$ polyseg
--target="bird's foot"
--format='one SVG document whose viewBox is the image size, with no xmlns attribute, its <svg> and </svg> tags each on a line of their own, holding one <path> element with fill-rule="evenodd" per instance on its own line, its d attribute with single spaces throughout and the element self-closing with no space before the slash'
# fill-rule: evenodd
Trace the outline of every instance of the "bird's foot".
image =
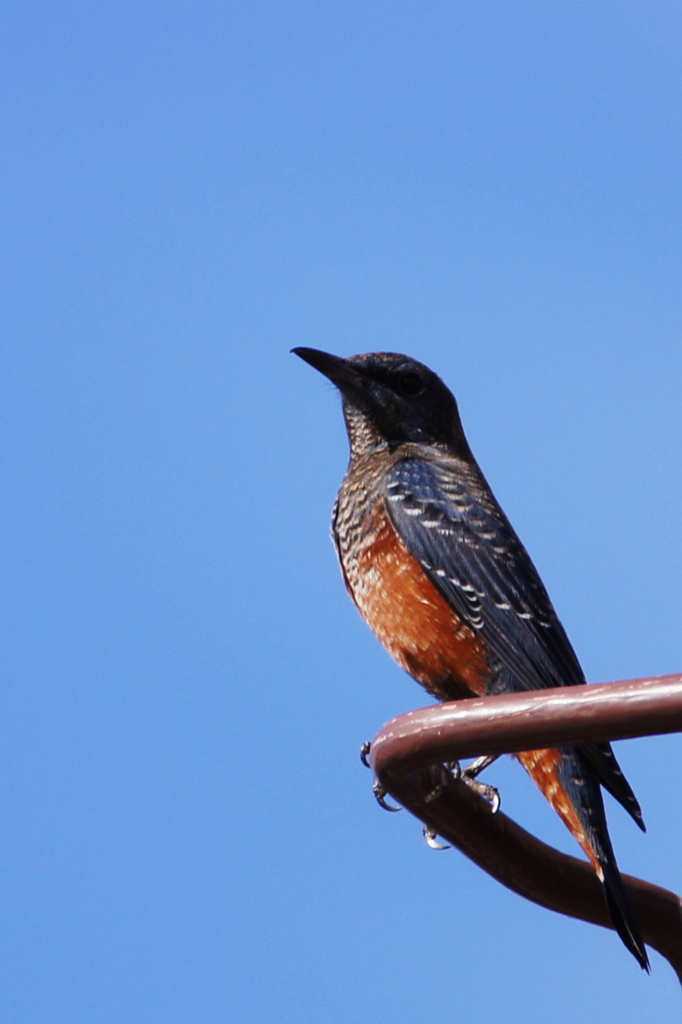
<svg viewBox="0 0 682 1024">
<path fill-rule="evenodd" d="M 492 812 L 496 813 L 499 809 L 501 801 L 499 791 L 491 785 L 480 782 L 477 777 L 486 768 L 496 760 L 499 755 L 485 755 L 476 759 L 470 766 L 463 770 L 460 774 L 461 779 L 467 784 L 472 791 L 484 797 L 491 805 Z"/>
<path fill-rule="evenodd" d="M 434 765 L 429 769 L 428 788 L 423 800 L 427 803 L 433 803 L 443 792 L 450 780 L 463 780 L 471 790 L 484 797 L 491 804 L 492 812 L 496 813 L 499 809 L 501 801 L 499 792 L 495 787 L 478 781 L 477 776 L 497 759 L 498 755 L 486 755 L 478 758 L 466 769 L 462 769 L 458 761 L 452 761 L 439 765 Z M 373 783 L 373 793 L 380 806 L 387 811 L 396 812 L 402 809 L 387 802 L 387 790 L 375 779 Z M 360 758 L 364 766 L 371 769 L 369 758 L 371 747 L 370 741 L 366 741 L 360 748 Z M 434 848 L 444 848 L 432 843 L 436 841 L 433 836 L 426 836 L 428 844 Z"/>
<path fill-rule="evenodd" d="M 451 848 L 450 844 L 439 842 L 437 832 L 425 825 L 423 828 L 423 835 L 427 844 L 431 849 L 439 851 L 445 850 Z"/>
<path fill-rule="evenodd" d="M 403 809 L 399 806 L 395 806 L 387 802 L 387 791 L 375 777 L 372 784 L 372 790 L 377 803 L 385 810 L 391 812 L 397 812 Z M 371 766 L 369 758 L 371 747 L 371 743 L 367 741 L 362 744 L 360 751 L 360 759 L 363 765 L 371 770 Z"/>
<path fill-rule="evenodd" d="M 373 782 L 372 789 L 376 800 L 383 809 L 390 812 L 398 812 L 403 808 L 391 804 L 387 802 L 387 791 L 376 778 Z"/>
<path fill-rule="evenodd" d="M 482 796 L 490 803 L 492 812 L 496 814 L 500 806 L 501 800 L 499 791 L 494 787 L 469 776 L 465 770 L 460 777 L 472 791 Z"/>
</svg>

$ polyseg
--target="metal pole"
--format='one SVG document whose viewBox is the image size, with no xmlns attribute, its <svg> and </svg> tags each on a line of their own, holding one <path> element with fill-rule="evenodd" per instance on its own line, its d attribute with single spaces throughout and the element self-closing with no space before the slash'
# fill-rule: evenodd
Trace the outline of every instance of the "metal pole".
<svg viewBox="0 0 682 1024">
<path fill-rule="evenodd" d="M 384 726 L 371 745 L 370 761 L 379 783 L 408 810 L 499 881 L 522 896 L 555 911 L 611 928 L 599 883 L 588 863 L 563 854 L 537 839 L 499 811 L 493 814 L 489 803 L 440 767 L 443 763 L 477 755 L 519 751 L 598 740 L 620 739 L 682 731 L 682 675 L 450 702 L 403 715 Z M 625 874 L 624 881 L 646 943 L 659 951 L 671 963 L 682 983 L 682 902 L 676 894 Z"/>
</svg>

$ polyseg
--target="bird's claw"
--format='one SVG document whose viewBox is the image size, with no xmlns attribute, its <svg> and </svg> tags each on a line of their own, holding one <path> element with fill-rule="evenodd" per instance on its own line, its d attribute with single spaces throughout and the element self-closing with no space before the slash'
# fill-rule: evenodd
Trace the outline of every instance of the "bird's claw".
<svg viewBox="0 0 682 1024">
<path fill-rule="evenodd" d="M 386 799 L 388 793 L 378 780 L 375 779 L 372 786 L 373 793 L 380 806 L 385 810 L 391 812 L 397 812 L 403 809 L 399 806 L 396 806 L 388 803 Z"/>
<path fill-rule="evenodd" d="M 450 844 L 438 842 L 438 833 L 431 828 L 425 825 L 423 828 L 423 835 L 427 844 L 431 849 L 439 851 L 445 850 L 451 848 Z"/>
<path fill-rule="evenodd" d="M 493 786 L 478 781 L 479 774 L 497 759 L 500 755 L 484 755 L 477 758 L 465 769 L 461 772 L 459 777 L 468 785 L 471 790 L 484 797 L 491 805 L 492 813 L 496 813 L 499 809 L 501 801 L 499 791 Z"/>
<path fill-rule="evenodd" d="M 461 778 L 472 791 L 484 797 L 490 804 L 493 815 L 499 810 L 501 802 L 500 793 L 496 788 L 488 784 L 480 782 L 473 776 L 469 775 L 467 769 L 461 773 Z"/>
<path fill-rule="evenodd" d="M 377 803 L 385 810 L 391 812 L 397 812 L 403 809 L 399 806 L 395 806 L 387 802 L 387 791 L 375 777 L 372 785 L 372 790 Z M 371 748 L 371 743 L 367 741 L 362 744 L 360 751 L 360 759 L 363 765 L 371 770 L 371 765 L 369 759 Z"/>
</svg>

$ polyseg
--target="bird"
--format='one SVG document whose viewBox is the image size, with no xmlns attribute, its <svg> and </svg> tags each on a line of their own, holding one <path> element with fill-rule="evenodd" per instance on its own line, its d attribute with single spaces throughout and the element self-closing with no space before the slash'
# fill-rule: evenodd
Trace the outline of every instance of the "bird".
<svg viewBox="0 0 682 1024">
<path fill-rule="evenodd" d="M 584 672 L 533 562 L 493 494 L 466 440 L 455 396 L 435 373 L 412 357 L 387 351 L 342 358 L 313 348 L 297 347 L 291 351 L 331 381 L 340 392 L 350 449 L 350 461 L 332 512 L 332 534 L 347 590 L 363 618 L 396 662 L 436 699 L 443 701 L 585 684 Z M 650 970 L 647 952 L 620 875 L 607 827 L 602 790 L 607 790 L 645 832 L 641 809 L 608 743 L 598 742 L 515 754 L 587 856 L 599 878 L 615 931 L 643 969 Z"/>
</svg>

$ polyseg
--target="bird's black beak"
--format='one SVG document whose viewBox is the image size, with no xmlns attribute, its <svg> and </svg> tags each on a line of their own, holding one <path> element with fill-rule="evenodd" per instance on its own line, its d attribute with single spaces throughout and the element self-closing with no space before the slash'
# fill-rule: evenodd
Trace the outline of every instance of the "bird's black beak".
<svg viewBox="0 0 682 1024">
<path fill-rule="evenodd" d="M 357 391 L 364 388 L 366 384 L 366 379 L 350 361 L 319 350 L 303 347 L 298 347 L 291 350 L 291 351 L 317 370 L 343 391 L 346 390 Z"/>
</svg>

